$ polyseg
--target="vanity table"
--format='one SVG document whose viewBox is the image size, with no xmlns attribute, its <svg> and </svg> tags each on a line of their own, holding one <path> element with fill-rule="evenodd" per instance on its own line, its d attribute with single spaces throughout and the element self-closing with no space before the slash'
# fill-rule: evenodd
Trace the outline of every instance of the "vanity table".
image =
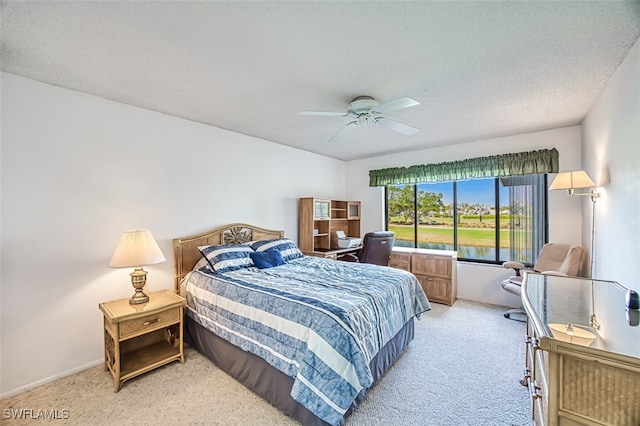
<svg viewBox="0 0 640 426">
<path fill-rule="evenodd" d="M 526 351 L 526 366 L 522 384 L 528 387 L 531 397 L 533 421 L 535 425 L 640 425 L 640 326 L 638 322 L 639 310 L 625 309 L 626 288 L 616 282 L 610 281 L 527 273 L 523 281 L 522 299 L 527 318 Z"/>
</svg>

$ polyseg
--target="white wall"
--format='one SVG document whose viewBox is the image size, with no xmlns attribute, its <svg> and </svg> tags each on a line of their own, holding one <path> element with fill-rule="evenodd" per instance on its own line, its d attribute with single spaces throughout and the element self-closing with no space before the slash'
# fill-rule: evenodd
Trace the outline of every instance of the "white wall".
<svg viewBox="0 0 640 426">
<path fill-rule="evenodd" d="M 273 229 L 284 229 L 287 236 L 297 240 L 297 197 L 304 196 L 344 198 L 345 163 L 262 140 L 36 82 L 2 72 L 2 110 L 1 325 L 1 395 L 5 397 L 41 383 L 100 362 L 104 353 L 99 302 L 131 296 L 129 269 L 112 270 L 107 265 L 123 230 L 148 227 L 154 234 L 168 261 L 149 268 L 148 290 L 172 289 L 174 269 L 172 239 L 233 222 L 245 222 Z"/>
<path fill-rule="evenodd" d="M 347 198 L 362 200 L 362 232 L 384 229 L 384 188 L 369 188 L 368 170 L 432 163 L 437 163 L 498 154 L 556 148 L 559 152 L 560 171 L 580 169 L 581 165 L 581 131 L 579 125 L 557 129 L 478 141 L 448 146 L 352 161 L 347 163 Z M 458 298 L 508 306 L 519 306 L 519 299 L 502 290 L 499 283 L 509 275 L 510 271 L 494 265 L 484 265 L 472 263 L 458 262 Z M 549 195 L 549 229 L 551 242 L 563 242 L 582 245 L 581 203 L 577 200 L 569 197 L 563 191 L 551 191 Z M 419 137 L 419 133 L 413 137 Z"/>
<path fill-rule="evenodd" d="M 616 280 L 626 287 L 640 291 L 640 263 L 637 258 L 640 253 L 640 42 L 637 42 L 601 94 L 583 123 L 583 154 L 585 169 L 600 188 L 601 198 L 597 200 L 595 217 L 596 221 L 595 255 L 594 276 L 598 278 Z M 584 231 L 585 241 L 590 241 L 591 202 L 584 200 L 585 224 Z"/>
</svg>

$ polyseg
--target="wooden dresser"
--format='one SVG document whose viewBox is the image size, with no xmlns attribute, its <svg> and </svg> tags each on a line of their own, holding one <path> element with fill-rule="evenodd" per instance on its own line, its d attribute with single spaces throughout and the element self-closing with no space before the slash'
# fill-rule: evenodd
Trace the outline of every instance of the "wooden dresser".
<svg viewBox="0 0 640 426">
<path fill-rule="evenodd" d="M 456 272 L 457 252 L 451 251 L 394 247 L 390 257 L 389 266 L 411 272 L 418 278 L 427 296 L 430 301 L 452 305 L 455 301 L 457 297 L 457 274 Z"/>
<path fill-rule="evenodd" d="M 535 425 L 640 425 L 640 328 L 637 324 L 639 311 L 628 311 L 625 306 L 626 289 L 616 282 L 534 274 L 526 274 L 523 283 L 522 301 L 527 315 L 526 355 L 525 375 L 521 383 L 529 388 L 532 406 L 532 419 Z"/>
</svg>

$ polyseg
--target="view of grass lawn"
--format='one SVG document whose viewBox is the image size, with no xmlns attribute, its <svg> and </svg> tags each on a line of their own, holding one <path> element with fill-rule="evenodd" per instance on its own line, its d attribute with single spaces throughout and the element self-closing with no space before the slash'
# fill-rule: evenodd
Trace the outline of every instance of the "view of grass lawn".
<svg viewBox="0 0 640 426">
<path fill-rule="evenodd" d="M 462 246 L 487 247 L 495 247 L 495 230 L 491 228 L 472 228 L 458 227 L 458 244 Z M 418 236 L 419 243 L 445 244 L 453 244 L 453 231 L 451 226 L 433 225 L 419 225 Z M 405 225 L 389 224 L 389 230 L 395 232 L 397 240 L 413 241 L 414 237 L 414 229 L 413 225 Z M 509 243 L 510 231 L 507 229 L 500 229 L 500 248 L 509 248 Z"/>
</svg>

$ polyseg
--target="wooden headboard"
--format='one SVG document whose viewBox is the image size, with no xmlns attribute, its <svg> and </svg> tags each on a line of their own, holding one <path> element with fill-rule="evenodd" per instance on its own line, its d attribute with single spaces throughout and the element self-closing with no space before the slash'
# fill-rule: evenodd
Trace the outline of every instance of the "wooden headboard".
<svg viewBox="0 0 640 426">
<path fill-rule="evenodd" d="M 198 246 L 213 245 L 223 245 L 239 244 L 252 241 L 275 239 L 284 237 L 284 231 L 280 230 L 270 230 L 247 224 L 241 223 L 236 223 L 227 225 L 202 233 L 196 235 L 179 238 L 173 240 L 176 273 L 175 280 L 175 291 L 179 293 L 180 282 L 188 272 L 190 272 L 202 256 L 201 252 L 198 250 Z"/>
</svg>

